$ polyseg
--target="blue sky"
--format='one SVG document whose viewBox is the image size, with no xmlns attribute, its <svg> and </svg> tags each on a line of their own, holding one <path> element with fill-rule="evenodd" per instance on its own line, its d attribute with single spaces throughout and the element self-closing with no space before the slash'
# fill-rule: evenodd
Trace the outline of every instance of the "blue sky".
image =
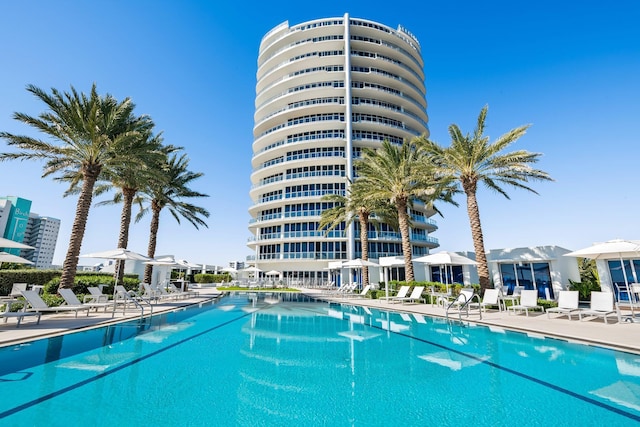
<svg viewBox="0 0 640 427">
<path fill-rule="evenodd" d="M 186 222 L 179 226 L 166 212 L 161 219 L 157 254 L 171 254 L 191 262 L 224 265 L 252 253 L 247 249 L 251 151 L 257 53 L 263 34 L 287 19 L 291 25 L 314 19 L 345 15 L 373 20 L 394 28 L 401 24 L 418 37 L 424 56 L 431 139 L 448 146 L 448 125 L 456 122 L 464 132 L 471 132 L 481 107 L 489 104 L 486 133 L 494 139 L 516 126 L 531 123 L 531 129 L 513 148 L 544 153 L 538 166 L 549 173 L 556 182 L 532 184 L 541 195 L 509 189 L 510 200 L 481 188 L 478 195 L 486 249 L 555 244 L 573 250 L 613 238 L 640 239 L 638 173 L 640 106 L 640 3 L 634 0 L 564 2 L 544 0 L 533 2 L 493 1 L 411 1 L 400 4 L 379 1 L 263 2 L 251 5 L 222 1 L 51 1 L 0 2 L 0 130 L 37 135 L 10 117 L 15 111 L 38 115 L 44 107 L 25 90 L 26 85 L 87 92 L 95 81 L 101 94 L 110 93 L 118 98 L 131 97 L 139 114 L 150 114 L 167 143 L 184 146 L 191 160 L 191 169 L 206 174 L 192 187 L 211 196 L 197 202 L 211 212 L 207 228 L 198 231 Z M 32 211 L 63 220 L 54 262 L 62 263 L 66 251 L 77 199 L 61 197 L 66 187 L 42 176 L 42 164 L 36 162 L 0 163 L 0 195 L 16 195 L 32 200 Z M 120 206 L 91 208 L 82 253 L 115 248 L 118 237 Z M 436 217 L 441 250 L 473 250 L 463 195 L 458 197 L 460 207 L 440 206 L 445 218 Z M 129 249 L 146 253 L 149 219 L 132 225 Z M 0 141 L 0 151 L 7 151 L 4 141 Z"/>
</svg>

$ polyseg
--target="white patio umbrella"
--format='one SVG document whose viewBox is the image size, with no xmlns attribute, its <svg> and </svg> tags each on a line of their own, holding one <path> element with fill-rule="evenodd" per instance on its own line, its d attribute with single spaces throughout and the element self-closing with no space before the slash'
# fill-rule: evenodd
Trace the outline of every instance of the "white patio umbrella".
<svg viewBox="0 0 640 427">
<path fill-rule="evenodd" d="M 615 239 L 604 242 L 594 243 L 592 246 L 564 254 L 566 256 L 594 259 L 610 260 L 613 259 L 620 261 L 624 279 L 626 286 L 629 283 L 624 266 L 624 259 L 640 258 L 640 240 L 633 240 Z"/>
<path fill-rule="evenodd" d="M 7 263 L 29 264 L 34 264 L 33 262 L 27 259 L 2 251 L 1 253 L 0 251 L 0 263 L 6 262 Z"/>
<path fill-rule="evenodd" d="M 469 258 L 456 253 L 454 252 L 443 251 L 416 258 L 412 261 L 424 263 L 430 265 L 436 265 L 444 267 L 446 273 L 446 267 L 448 266 L 451 274 L 445 275 L 445 282 L 448 282 L 447 277 L 449 277 L 453 283 L 453 272 L 452 267 L 455 265 L 477 265 L 477 262 Z"/>
<path fill-rule="evenodd" d="M 267 272 L 266 271 L 265 275 L 270 276 L 279 276 L 281 271 L 271 270 Z"/>
<path fill-rule="evenodd" d="M 388 269 L 392 267 L 404 267 L 405 263 L 403 257 L 394 257 L 392 258 L 380 259 L 380 266 L 383 267 L 383 277 L 385 284 L 385 295 L 386 301 L 389 301 L 389 290 L 388 286 L 389 278 L 389 274 Z"/>
<path fill-rule="evenodd" d="M 18 242 L 8 239 L 1 237 L 0 238 L 0 248 L 7 249 L 35 249 L 34 247 Z"/>
</svg>

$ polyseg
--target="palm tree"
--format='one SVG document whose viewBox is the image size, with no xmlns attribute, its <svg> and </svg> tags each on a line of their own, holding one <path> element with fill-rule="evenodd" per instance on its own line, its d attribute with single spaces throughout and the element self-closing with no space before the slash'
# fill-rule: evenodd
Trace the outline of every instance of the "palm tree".
<svg viewBox="0 0 640 427">
<path fill-rule="evenodd" d="M 448 129 L 452 144 L 445 148 L 426 138 L 421 138 L 418 144 L 426 150 L 434 166 L 440 175 L 459 181 L 467 199 L 467 209 L 478 266 L 479 279 L 482 290 L 490 287 L 489 273 L 484 244 L 484 240 L 476 194 L 478 184 L 481 183 L 509 199 L 508 195 L 501 186 L 503 184 L 527 190 L 536 194 L 539 194 L 526 184 L 530 181 L 554 181 L 547 173 L 529 166 L 538 161 L 541 154 L 520 150 L 504 153 L 507 148 L 525 134 L 530 125 L 521 126 L 511 130 L 490 144 L 489 137 L 483 135 L 488 106 L 484 106 L 479 114 L 476 127 L 472 135 L 463 135 L 457 124 L 451 124 Z"/>
<path fill-rule="evenodd" d="M 35 117 L 22 113 L 14 113 L 14 119 L 21 121 L 60 143 L 59 145 L 32 137 L 0 132 L 0 137 L 7 140 L 8 145 L 16 147 L 21 151 L 0 154 L 0 161 L 11 160 L 45 160 L 43 177 L 60 173 L 63 177 L 76 176 L 75 183 L 81 185 L 67 253 L 63 265 L 60 288 L 68 288 L 73 285 L 81 247 L 92 199 L 94 187 L 105 165 L 127 162 L 127 153 L 122 149 L 138 136 L 137 132 L 131 131 L 127 124 L 132 116 L 135 106 L 129 98 L 119 102 L 109 94 L 102 97 L 98 95 L 96 85 L 93 84 L 90 94 L 78 93 L 72 86 L 70 92 L 61 92 L 52 88 L 50 94 L 31 84 L 26 89 L 46 104 L 48 110 Z"/>
<path fill-rule="evenodd" d="M 321 219 L 319 225 L 319 229 L 324 229 L 327 233 L 343 223 L 347 228 L 357 217 L 360 227 L 360 239 L 362 250 L 361 258 L 368 261 L 368 226 L 370 222 L 377 225 L 379 222 L 376 218 L 381 218 L 383 222 L 393 225 L 397 223 L 397 217 L 394 216 L 395 211 L 390 204 L 383 201 L 366 198 L 365 188 L 357 182 L 349 186 L 348 195 L 347 197 L 337 194 L 325 195 L 322 200 L 334 203 L 333 208 L 325 209 L 321 214 Z M 363 266 L 363 287 L 369 286 L 369 280 L 368 267 Z M 373 214 L 374 216 L 374 221 L 370 221 Z"/>
<path fill-rule="evenodd" d="M 375 150 L 368 148 L 362 149 L 363 157 L 356 162 L 356 166 L 359 177 L 357 183 L 363 186 L 367 194 L 365 198 L 379 201 L 383 200 L 395 206 L 397 218 L 402 240 L 402 248 L 405 265 L 405 277 L 408 282 L 414 281 L 414 274 L 412 260 L 412 253 L 409 230 L 411 225 L 408 210 L 415 199 L 421 200 L 430 207 L 435 209 L 434 202 L 438 200 L 454 203 L 451 197 L 455 190 L 450 180 L 437 177 L 432 171 L 421 149 L 412 141 L 397 146 L 385 140 L 379 149 Z"/>
<path fill-rule="evenodd" d="M 140 121 L 131 125 L 134 129 L 140 127 L 139 131 L 140 137 L 132 141 L 126 149 L 129 154 L 129 161 L 105 167 L 102 176 L 106 183 L 95 187 L 94 195 L 100 194 L 114 187 L 118 189 L 110 200 L 101 201 L 96 205 L 105 205 L 122 203 L 120 229 L 117 246 L 119 248 L 127 248 L 134 199 L 139 190 L 147 183 L 154 180 L 161 180 L 163 172 L 161 166 L 168 153 L 176 149 L 174 146 L 163 147 L 161 135 L 154 135 L 150 132 L 153 122 Z M 120 260 L 117 269 L 118 275 L 115 282 L 120 283 L 124 275 L 124 260 Z"/>
<path fill-rule="evenodd" d="M 141 203 L 147 202 L 149 204 L 136 215 L 136 223 L 151 210 L 152 214 L 147 256 L 151 258 L 155 257 L 158 231 L 161 211 L 166 207 L 179 224 L 181 216 L 198 229 L 199 225 L 208 227 L 206 223 L 201 217 L 209 218 L 210 213 L 205 209 L 182 200 L 198 197 L 208 197 L 208 195 L 194 191 L 189 188 L 190 183 L 204 174 L 188 171 L 189 158 L 185 154 L 179 155 L 173 154 L 166 159 L 166 163 L 163 168 L 163 178 L 149 182 L 147 186 L 141 190 Z M 148 264 L 145 269 L 144 283 L 151 283 L 152 278 L 153 266 Z"/>
</svg>

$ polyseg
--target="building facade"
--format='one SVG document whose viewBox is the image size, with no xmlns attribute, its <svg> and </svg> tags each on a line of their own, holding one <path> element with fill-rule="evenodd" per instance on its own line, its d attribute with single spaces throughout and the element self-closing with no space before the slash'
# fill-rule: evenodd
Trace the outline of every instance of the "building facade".
<svg viewBox="0 0 640 427">
<path fill-rule="evenodd" d="M 23 243 L 34 247 L 34 250 L 21 250 L 21 256 L 34 262 L 35 267 L 41 269 L 51 269 L 60 227 L 60 220 L 55 218 L 40 216 L 32 212 L 29 217 Z"/>
<path fill-rule="evenodd" d="M 0 235 L 8 239 L 34 247 L 34 249 L 25 250 L 5 248 L 0 248 L 4 251 L 23 257 L 33 262 L 35 268 L 46 269 L 51 268 L 60 227 L 60 220 L 52 217 L 41 216 L 30 211 L 32 201 L 18 197 L 10 196 L 0 198 Z"/>
<path fill-rule="evenodd" d="M 255 254 L 251 260 L 262 270 L 279 270 L 285 277 L 313 280 L 326 280 L 328 262 L 358 258 L 361 254 L 357 221 L 350 227 L 340 226 L 327 234 L 319 229 L 320 213 L 333 205 L 322 197 L 331 194 L 346 195 L 349 183 L 354 179 L 354 161 L 359 158 L 363 147 L 377 148 L 385 140 L 398 144 L 428 132 L 423 64 L 419 41 L 402 26 L 395 29 L 375 22 L 346 16 L 315 20 L 290 27 L 286 22 L 274 28 L 263 37 L 259 50 L 255 106 L 252 169 L 250 195 L 254 204 L 249 208 L 251 237 L 248 244 Z M 438 227 L 430 217 L 435 213 L 417 202 L 410 212 L 413 222 L 411 233 L 413 254 L 420 257 L 439 245 L 430 234 Z M 379 229 L 367 230 L 370 242 L 369 258 L 402 255 L 400 233 L 384 225 Z"/>
</svg>

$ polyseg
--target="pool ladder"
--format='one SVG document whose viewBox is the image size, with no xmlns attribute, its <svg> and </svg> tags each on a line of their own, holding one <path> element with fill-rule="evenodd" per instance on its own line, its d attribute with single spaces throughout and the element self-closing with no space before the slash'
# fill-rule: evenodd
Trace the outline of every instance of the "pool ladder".
<svg viewBox="0 0 640 427">
<path fill-rule="evenodd" d="M 132 295 L 128 292 L 119 293 L 124 301 L 123 311 L 123 315 L 125 313 L 128 303 L 131 302 L 141 311 L 141 319 L 145 318 L 144 317 L 144 306 L 140 303 L 146 303 L 149 307 L 151 316 L 153 313 L 153 306 L 150 300 L 143 297 L 137 294 Z M 115 308 L 112 316 L 112 318 L 115 314 Z"/>
<path fill-rule="evenodd" d="M 482 319 L 482 314 L 481 301 L 479 295 L 474 292 L 471 297 L 467 300 L 465 300 L 463 304 L 458 308 L 458 312 L 459 320 L 462 321 L 462 313 L 464 309 L 466 313 L 466 317 L 469 317 L 469 306 L 474 299 L 476 299 L 478 303 L 478 310 L 481 321 Z M 457 302 L 457 298 L 447 306 L 446 313 L 446 319 L 449 320 L 449 311 Z M 466 299 L 466 296 L 463 294 L 460 295 Z"/>
</svg>

